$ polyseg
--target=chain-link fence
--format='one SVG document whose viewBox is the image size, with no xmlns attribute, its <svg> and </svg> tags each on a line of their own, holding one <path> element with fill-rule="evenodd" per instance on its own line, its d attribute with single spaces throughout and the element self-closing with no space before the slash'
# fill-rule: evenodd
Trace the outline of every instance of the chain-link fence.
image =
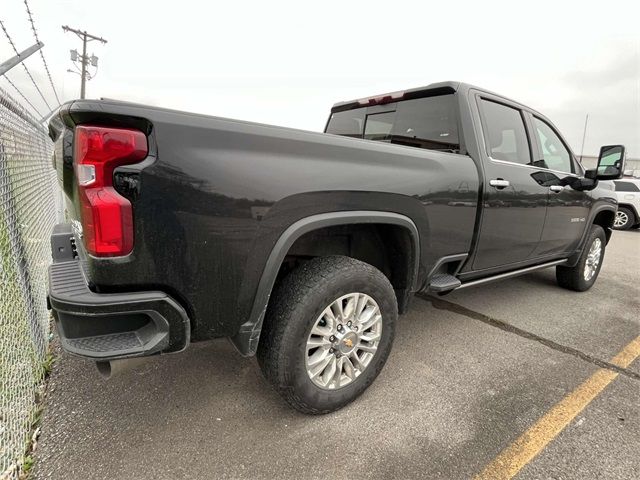
<svg viewBox="0 0 640 480">
<path fill-rule="evenodd" d="M 47 267 L 50 262 L 49 237 L 53 226 L 62 216 L 61 198 L 51 163 L 53 145 L 44 127 L 0 87 L 0 479 L 17 477 L 37 409 L 36 397 L 42 380 L 50 330 L 50 318 L 46 307 Z"/>
</svg>

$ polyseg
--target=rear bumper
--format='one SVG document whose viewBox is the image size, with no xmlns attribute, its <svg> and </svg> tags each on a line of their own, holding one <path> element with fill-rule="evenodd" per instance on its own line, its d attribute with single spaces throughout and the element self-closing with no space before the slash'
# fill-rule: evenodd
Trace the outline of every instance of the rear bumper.
<svg viewBox="0 0 640 480">
<path fill-rule="evenodd" d="M 53 263 L 49 268 L 49 303 L 53 313 L 62 346 L 68 352 L 97 360 L 106 360 L 151 355 L 163 352 L 176 352 L 185 349 L 190 339 L 190 326 L 188 316 L 180 304 L 162 291 L 151 291 L 101 294 L 93 292 L 89 287 L 81 263 L 75 252 L 71 224 L 59 224 L 55 228 L 51 238 Z"/>
</svg>

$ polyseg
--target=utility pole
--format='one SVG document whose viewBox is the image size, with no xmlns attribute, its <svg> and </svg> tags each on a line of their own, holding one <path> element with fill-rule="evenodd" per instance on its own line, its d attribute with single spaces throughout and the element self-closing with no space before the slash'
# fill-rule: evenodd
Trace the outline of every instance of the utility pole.
<svg viewBox="0 0 640 480">
<path fill-rule="evenodd" d="M 81 91 L 80 98 L 85 99 L 86 80 L 93 78 L 89 74 L 87 68 L 89 62 L 92 66 L 97 67 L 98 57 L 91 55 L 91 57 L 87 57 L 87 43 L 93 40 L 106 44 L 108 42 L 104 39 L 90 34 L 85 31 L 74 29 L 67 26 L 61 26 L 65 32 L 71 32 L 76 34 L 83 42 L 82 54 L 80 56 L 76 50 L 71 50 L 71 60 L 75 62 L 79 60 L 81 64 L 81 71 L 79 72 L 81 77 Z"/>
</svg>

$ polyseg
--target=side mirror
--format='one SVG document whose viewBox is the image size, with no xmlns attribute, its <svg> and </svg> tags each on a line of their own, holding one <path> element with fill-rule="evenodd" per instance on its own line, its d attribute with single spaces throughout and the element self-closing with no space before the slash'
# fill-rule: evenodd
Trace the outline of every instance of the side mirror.
<svg viewBox="0 0 640 480">
<path fill-rule="evenodd" d="M 601 180 L 613 180 L 622 178 L 624 170 L 625 156 L 625 147 L 621 145 L 602 146 L 598 157 L 597 174 L 597 178 Z"/>
<path fill-rule="evenodd" d="M 573 189 L 579 191 L 589 191 L 595 189 L 599 181 L 595 177 L 596 169 L 592 170 L 587 170 L 584 177 L 567 176 L 559 180 L 559 184 L 563 186 L 568 185 Z M 589 176 L 590 172 L 593 172 L 592 176 Z"/>
</svg>

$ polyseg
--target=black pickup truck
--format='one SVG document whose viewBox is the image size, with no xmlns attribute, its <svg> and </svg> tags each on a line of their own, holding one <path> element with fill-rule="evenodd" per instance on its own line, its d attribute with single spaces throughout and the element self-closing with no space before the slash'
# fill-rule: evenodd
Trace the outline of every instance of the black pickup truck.
<svg viewBox="0 0 640 480">
<path fill-rule="evenodd" d="M 453 81 L 334 105 L 323 134 L 162 109 L 111 100 L 79 100 L 64 104 L 48 125 L 55 144 L 54 166 L 67 198 L 69 223 L 57 225 L 53 233 L 49 296 L 62 346 L 69 352 L 95 360 L 106 374 L 140 357 L 181 351 L 194 341 L 227 336 L 243 356 L 256 355 L 266 377 L 294 408 L 312 414 L 336 410 L 354 399 L 374 381 L 390 353 L 398 313 L 406 312 L 413 294 L 427 291 L 439 294 L 554 266 L 559 286 L 577 291 L 589 290 L 598 276 L 616 212 L 615 192 L 606 180 L 620 178 L 624 167 L 624 146 L 603 146 L 597 169 L 585 171 L 553 124 L 540 113 L 494 93 Z"/>
</svg>

